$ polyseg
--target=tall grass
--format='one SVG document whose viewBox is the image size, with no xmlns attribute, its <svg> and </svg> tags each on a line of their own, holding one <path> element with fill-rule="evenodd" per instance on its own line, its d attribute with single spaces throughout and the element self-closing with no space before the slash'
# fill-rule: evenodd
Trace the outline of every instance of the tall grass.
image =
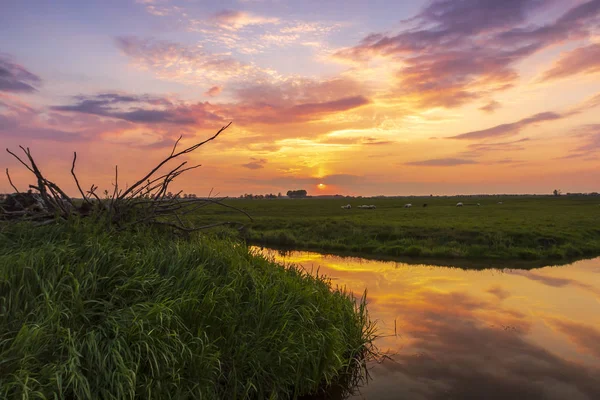
<svg viewBox="0 0 600 400">
<path fill-rule="evenodd" d="M 266 259 L 249 253 L 246 247 L 235 243 L 198 236 L 188 240 L 175 240 L 165 234 L 147 230 L 108 234 L 91 225 L 75 222 L 32 229 L 28 224 L 0 226 L 0 398 L 63 399 L 131 399 L 296 398 L 341 381 L 351 385 L 363 376 L 364 359 L 372 349 L 374 330 L 366 312 L 365 298 L 354 300 L 347 292 L 333 289 L 326 278 L 310 275 L 294 267 L 285 268 Z"/>
</svg>

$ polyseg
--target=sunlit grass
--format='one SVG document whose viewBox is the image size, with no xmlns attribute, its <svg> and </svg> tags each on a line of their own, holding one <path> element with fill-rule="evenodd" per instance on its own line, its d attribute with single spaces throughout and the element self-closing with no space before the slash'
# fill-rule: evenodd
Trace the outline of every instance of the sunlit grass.
<svg viewBox="0 0 600 400">
<path fill-rule="evenodd" d="M 294 267 L 285 268 L 257 255 L 251 255 L 243 245 L 199 236 L 188 240 L 176 240 L 165 234 L 147 230 L 110 235 L 88 224 L 74 223 L 33 229 L 27 224 L 0 227 L 0 398 L 131 399 L 294 398 L 343 381 L 348 389 L 361 377 L 364 358 L 371 350 L 374 328 L 367 316 L 364 297 L 355 301 L 347 292 L 333 289 L 326 278 L 310 275 Z"/>
</svg>

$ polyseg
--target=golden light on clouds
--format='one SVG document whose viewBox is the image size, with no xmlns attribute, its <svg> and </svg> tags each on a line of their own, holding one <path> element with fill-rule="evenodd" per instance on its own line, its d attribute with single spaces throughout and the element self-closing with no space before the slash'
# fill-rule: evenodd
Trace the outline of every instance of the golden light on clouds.
<svg viewBox="0 0 600 400">
<path fill-rule="evenodd" d="M 181 134 L 184 144 L 201 141 L 232 120 L 233 126 L 189 159 L 204 166 L 175 183 L 188 193 L 208 193 L 213 187 L 224 195 L 233 196 L 311 188 L 318 193 L 378 195 L 473 193 L 550 193 L 555 186 L 571 192 L 599 191 L 600 124 L 597 117 L 600 106 L 600 48 L 596 24 L 600 11 L 599 0 L 555 2 L 555 17 L 548 17 L 542 0 L 514 0 L 499 8 L 494 1 L 436 0 L 389 2 L 389 13 L 397 20 L 379 20 L 378 10 L 367 2 L 353 2 L 355 18 L 341 18 L 334 3 L 345 4 L 343 0 L 322 2 L 307 15 L 305 2 L 269 2 L 268 10 L 256 0 L 225 11 L 217 0 L 194 2 L 171 0 L 147 8 L 142 5 L 125 37 L 110 24 L 101 25 L 101 31 L 90 31 L 89 24 L 73 24 L 74 31 L 64 32 L 65 21 L 49 20 L 44 30 L 51 33 L 41 52 L 35 41 L 1 41 L 0 70 L 6 71 L 0 83 L 0 138 L 6 147 L 22 145 L 37 149 L 56 149 L 56 153 L 40 156 L 40 167 L 54 169 L 58 158 L 68 159 L 72 151 L 90 155 L 90 160 L 81 159 L 81 167 L 100 165 L 94 172 L 109 186 L 115 163 L 135 166 L 148 160 L 161 160 Z M 90 16 L 62 1 L 55 12 L 83 20 Z M 32 37 L 23 25 L 7 26 L 6 37 Z M 90 52 L 89 37 L 110 38 L 102 51 Z M 94 4 L 98 15 L 120 14 L 123 10 L 107 8 L 100 2 Z M 30 11 L 19 4 L 7 11 L 17 18 Z M 13 160 L 0 152 L 0 166 L 14 168 Z M 98 149 L 113 148 L 110 166 Z M 51 45 L 70 43 L 76 33 L 83 41 L 74 47 Z M 157 25 L 172 27 L 151 37 L 147 34 Z M 6 180 L 0 182 L 0 192 L 12 190 Z M 538 179 L 550 170 L 552 177 Z M 60 80 L 53 71 L 64 72 Z M 51 177 L 65 172 L 57 169 Z"/>
</svg>

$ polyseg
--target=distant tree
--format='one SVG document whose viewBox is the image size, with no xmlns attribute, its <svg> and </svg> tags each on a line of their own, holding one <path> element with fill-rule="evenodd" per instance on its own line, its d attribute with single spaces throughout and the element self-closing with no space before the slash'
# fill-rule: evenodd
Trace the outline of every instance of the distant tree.
<svg viewBox="0 0 600 400">
<path fill-rule="evenodd" d="M 279 198 L 283 197 L 282 196 L 282 194 L 280 191 L 277 196 Z"/>
<path fill-rule="evenodd" d="M 287 196 L 291 198 L 303 198 L 307 196 L 307 191 L 302 189 L 300 190 L 290 190 L 287 192 Z"/>
<path fill-rule="evenodd" d="M 562 192 L 561 191 L 560 189 L 556 189 L 553 191 L 553 195 L 556 196 L 560 196 Z"/>
</svg>

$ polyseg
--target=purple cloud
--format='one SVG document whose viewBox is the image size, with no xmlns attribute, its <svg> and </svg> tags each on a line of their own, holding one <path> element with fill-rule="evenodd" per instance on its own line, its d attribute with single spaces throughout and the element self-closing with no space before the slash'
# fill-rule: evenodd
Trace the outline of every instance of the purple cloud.
<svg viewBox="0 0 600 400">
<path fill-rule="evenodd" d="M 241 165 L 245 168 L 254 170 L 257 169 L 262 169 L 267 162 L 267 160 L 265 159 L 261 159 L 251 158 L 252 161 L 248 162 L 250 163 L 243 164 Z"/>
<path fill-rule="evenodd" d="M 483 139 L 496 137 L 511 136 L 519 134 L 522 129 L 530 125 L 542 122 L 564 118 L 564 116 L 553 112 L 543 112 L 545 113 L 540 113 L 513 123 L 502 124 L 494 127 L 482 130 L 469 132 L 450 137 L 452 139 L 464 139 L 468 140 L 479 139 Z"/>
<path fill-rule="evenodd" d="M 478 161 L 472 159 L 460 158 L 439 158 L 437 159 L 431 159 L 420 161 L 415 161 L 404 163 L 404 165 L 419 166 L 454 166 L 465 165 L 478 164 Z"/>
<path fill-rule="evenodd" d="M 29 93 L 38 91 L 35 86 L 41 84 L 41 78 L 19 65 L 12 62 L 8 59 L 0 56 L 0 91 Z"/>
<path fill-rule="evenodd" d="M 414 26 L 395 35 L 376 33 L 368 35 L 356 46 L 340 50 L 334 54 L 339 58 L 363 62 L 379 55 L 401 63 L 397 75 L 398 81 L 393 91 L 395 96 L 409 98 L 420 108 L 439 106 L 448 108 L 457 107 L 497 91 L 505 90 L 513 86 L 519 78 L 515 65 L 522 60 L 552 44 L 566 40 L 587 38 L 596 22 L 600 8 L 600 0 L 594 0 L 573 7 L 552 23 L 532 28 L 529 19 L 533 11 L 542 9 L 550 4 L 552 0 L 433 0 L 417 16 L 409 21 Z M 482 107 L 483 111 L 493 112 L 495 104 Z"/>
<path fill-rule="evenodd" d="M 479 153 L 483 152 L 502 151 L 504 152 L 509 151 L 513 151 L 522 150 L 525 148 L 520 144 L 531 140 L 528 138 L 522 138 L 522 139 L 511 141 L 506 142 L 490 143 L 474 143 L 469 145 L 468 147 L 471 152 Z"/>
<path fill-rule="evenodd" d="M 484 106 L 483 106 L 478 109 L 488 113 L 492 113 L 496 111 L 498 109 L 502 107 L 501 103 L 497 102 L 499 101 L 492 100 Z"/>
<path fill-rule="evenodd" d="M 135 123 L 143 123 L 147 124 L 164 123 L 182 125 L 190 125 L 197 124 L 199 119 L 215 120 L 222 120 L 218 117 L 202 108 L 202 102 L 193 109 L 185 106 L 174 107 L 168 100 L 149 96 L 124 95 L 112 93 L 105 93 L 94 96 L 77 96 L 78 102 L 72 105 L 50 107 L 55 111 L 84 113 L 107 117 L 120 119 Z M 168 106 L 165 108 L 149 108 L 147 107 Z"/>
<path fill-rule="evenodd" d="M 343 111 L 369 104 L 369 100 L 363 96 L 354 96 L 352 97 L 347 97 L 332 101 L 319 103 L 310 103 L 300 104 L 292 108 L 291 112 L 298 115 L 313 114 L 326 112 Z"/>
</svg>

